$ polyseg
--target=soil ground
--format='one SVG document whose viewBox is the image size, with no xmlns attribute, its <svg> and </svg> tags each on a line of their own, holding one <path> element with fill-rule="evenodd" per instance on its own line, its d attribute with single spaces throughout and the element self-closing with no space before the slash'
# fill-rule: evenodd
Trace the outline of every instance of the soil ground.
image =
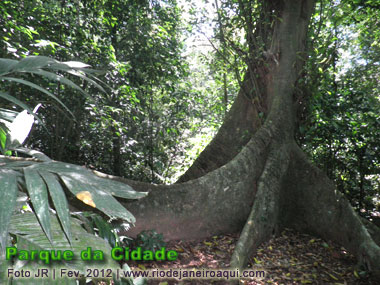
<svg viewBox="0 0 380 285">
<path fill-rule="evenodd" d="M 327 241 L 304 234 L 300 234 L 287 228 L 278 236 L 261 245 L 254 256 L 250 259 L 249 267 L 259 270 L 265 270 L 265 277 L 261 279 L 240 281 L 240 284 L 354 284 L 380 284 L 375 281 L 362 269 L 358 267 L 355 258 L 343 248 Z M 230 260 L 238 235 L 226 235 L 224 236 L 215 236 L 205 240 L 194 242 L 172 241 L 167 244 L 167 248 L 178 251 L 178 259 L 173 262 L 128 263 L 132 270 L 147 269 L 168 269 L 172 268 L 181 269 L 203 268 L 216 269 L 228 268 Z M 226 284 L 226 281 L 214 280 L 176 280 L 172 279 L 164 280 L 149 280 L 148 284 L 170 285 L 175 284 Z"/>
</svg>

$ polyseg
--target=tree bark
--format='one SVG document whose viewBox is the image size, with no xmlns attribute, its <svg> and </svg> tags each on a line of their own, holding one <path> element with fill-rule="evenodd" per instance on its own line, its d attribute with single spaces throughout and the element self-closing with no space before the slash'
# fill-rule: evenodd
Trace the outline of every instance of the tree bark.
<svg viewBox="0 0 380 285">
<path fill-rule="evenodd" d="M 358 258 L 359 262 L 364 265 L 371 271 L 379 276 L 380 262 L 380 256 L 379 237 L 372 239 L 371 234 L 379 234 L 379 229 L 372 224 L 367 228 L 357 213 L 356 213 L 342 193 L 338 191 L 327 175 L 309 162 L 303 152 L 294 144 L 292 147 L 292 155 L 291 164 L 288 169 L 288 173 L 284 182 L 281 203 L 281 224 L 295 229 L 301 232 L 307 232 L 321 237 L 327 240 L 332 240 L 343 246 Z"/>
<path fill-rule="evenodd" d="M 238 154 L 251 138 L 259 126 L 259 122 L 257 110 L 253 106 L 251 101 L 245 91 L 253 88 L 248 70 L 247 73 L 242 84 L 242 86 L 230 110 L 227 114 L 223 123 L 217 134 L 196 159 L 190 168 L 178 179 L 177 183 L 185 182 L 189 180 L 198 178 L 222 166 L 230 161 Z"/>
</svg>

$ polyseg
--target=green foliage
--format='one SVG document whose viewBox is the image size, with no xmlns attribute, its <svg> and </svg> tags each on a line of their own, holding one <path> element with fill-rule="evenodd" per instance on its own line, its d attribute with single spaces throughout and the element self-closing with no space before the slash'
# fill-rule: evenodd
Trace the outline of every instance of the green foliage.
<svg viewBox="0 0 380 285">
<path fill-rule="evenodd" d="M 113 196 L 129 199 L 143 198 L 147 193 L 137 192 L 130 187 L 122 183 L 97 177 L 91 171 L 75 165 L 53 161 L 43 153 L 15 147 L 10 145 L 13 149 L 33 156 L 40 160 L 16 160 L 11 157 L 0 157 L 0 172 L 0 231 L 0 244 L 1 256 L 9 242 L 9 234 L 15 239 L 19 248 L 36 249 L 64 249 L 74 249 L 79 257 L 79 251 L 89 246 L 102 250 L 99 240 L 95 236 L 87 237 L 81 231 L 70 216 L 67 196 L 73 200 L 77 199 L 88 205 L 101 211 L 112 218 L 119 218 L 134 224 L 135 219 Z M 62 63 L 46 57 L 34 56 L 18 60 L 0 59 L 0 79 L 23 84 L 44 93 L 68 109 L 55 95 L 32 82 L 14 77 L 8 77 L 13 73 L 28 73 L 45 76 L 50 80 L 56 80 L 76 89 L 89 96 L 84 90 L 70 80 L 55 73 L 62 71 L 73 74 L 103 90 L 96 82 L 86 76 L 90 71 L 84 68 L 88 66 L 78 62 L 70 62 Z M 8 154 L 9 137 L 8 133 L 14 127 L 10 122 L 17 120 L 19 115 L 11 110 L 1 109 L 1 149 L 3 153 Z M 16 199 L 23 192 L 28 193 L 33 212 L 29 214 L 14 214 L 19 211 Z M 27 110 L 35 116 L 26 104 L 5 92 L 0 92 L 1 97 Z M 104 237 L 110 237 L 106 227 L 98 218 L 93 221 L 99 228 L 99 233 Z M 70 265 L 70 267 L 84 273 L 84 264 L 80 259 Z M 107 268 L 116 268 L 117 264 L 108 256 Z M 37 263 L 32 263 L 23 268 L 36 269 L 41 266 Z M 1 261 L 0 271 L 5 270 L 7 262 Z M 55 208 L 56 215 L 49 214 L 51 208 Z M 74 280 L 67 280 L 67 284 L 72 284 Z M 102 252 L 110 252 L 109 247 Z M 49 68 L 55 72 L 45 71 Z M 80 240 L 79 236 L 86 239 Z M 86 247 L 82 245 L 86 241 Z"/>
<path fill-rule="evenodd" d="M 110 252 L 111 248 L 105 241 L 100 238 L 88 233 L 80 226 L 80 222 L 76 219 L 70 217 L 70 221 L 72 232 L 72 239 L 70 243 L 62 233 L 61 226 L 56 215 L 50 214 L 51 224 L 51 231 L 54 242 L 53 244 L 40 229 L 39 221 L 33 213 L 28 212 L 26 213 L 13 213 L 11 221 L 9 231 L 12 237 L 13 242 L 12 246 L 16 246 L 18 249 L 33 250 L 56 250 L 71 250 L 74 254 L 74 259 L 70 261 L 57 262 L 53 261 L 49 264 L 45 264 L 45 262 L 38 262 L 37 260 L 26 262 L 16 261 L 12 266 L 12 262 L 6 262 L 4 256 L 0 260 L 0 278 L 1 284 L 76 284 L 76 280 L 72 278 L 64 278 L 57 280 L 51 280 L 52 276 L 43 280 L 42 283 L 40 278 L 34 279 L 33 277 L 26 279 L 11 280 L 7 278 L 7 270 L 8 266 L 16 267 L 21 265 L 23 270 L 30 270 L 37 273 L 37 269 L 46 268 L 58 270 L 61 268 L 77 270 L 82 274 L 86 273 L 86 268 L 88 265 L 83 262 L 80 257 L 81 251 L 85 250 L 89 247 L 103 251 L 105 260 L 101 264 L 115 270 L 120 267 L 116 262 L 111 259 Z"/>
<path fill-rule="evenodd" d="M 137 237 L 133 240 L 132 245 L 133 248 L 140 247 L 142 248 L 142 251 L 147 250 L 149 250 L 155 252 L 165 246 L 166 246 L 166 244 L 163 240 L 163 236 L 162 234 L 158 234 L 155 230 L 144 230 L 136 236 Z"/>
<path fill-rule="evenodd" d="M 116 262 L 110 257 L 110 246 L 104 241 L 92 234 L 86 232 L 80 225 L 79 221 L 73 218 L 70 218 L 70 225 L 73 237 L 69 244 L 65 235 L 62 235 L 61 227 L 57 218 L 55 215 L 50 214 L 52 239 L 54 242 L 52 243 L 40 229 L 38 224 L 39 222 L 33 213 L 21 213 L 12 216 L 12 220 L 9 231 L 12 235 L 17 237 L 17 245 L 19 248 L 23 248 L 43 250 L 49 250 L 70 249 L 70 246 L 74 252 L 75 259 L 65 264 L 82 272 L 85 272 L 85 267 L 87 266 L 80 258 L 80 252 L 90 247 L 101 250 L 107 255 L 106 264 L 101 264 L 109 268 L 117 268 L 118 266 Z M 36 261 L 30 266 L 40 266 Z M 29 225 L 26 228 L 25 224 Z M 56 267 L 58 265 L 53 263 Z"/>
<path fill-rule="evenodd" d="M 91 85 L 84 82 L 83 88 L 95 101 L 87 100 L 59 83 L 49 82 L 49 90 L 58 96 L 74 115 L 76 120 L 67 117 L 60 106 L 53 101 L 42 102 L 50 107 L 40 109 L 39 116 L 48 131 L 42 128 L 42 124 L 36 125 L 28 144 L 32 149 L 39 149 L 54 159 L 87 166 L 108 173 L 140 180 L 158 183 L 173 181 L 177 171 L 183 171 L 191 162 L 187 152 L 192 150 L 193 144 L 186 142 L 204 127 L 215 131 L 222 122 L 225 112 L 232 102 L 239 86 L 235 78 L 235 70 L 243 72 L 240 59 L 229 54 L 232 65 L 226 65 L 217 52 L 203 55 L 197 54 L 199 70 L 192 68 L 192 76 L 189 75 L 189 68 L 183 56 L 182 39 L 187 36 L 190 25 L 182 21 L 176 1 L 93 1 L 82 3 L 73 0 L 44 2 L 37 0 L 17 5 L 8 1 L 0 3 L 3 24 L 6 36 L 0 42 L 4 56 L 20 57 L 33 54 L 52 55 L 62 61 L 69 61 L 76 57 L 98 69 L 109 70 L 100 77 L 113 89 L 107 89 L 107 93 L 101 93 Z M 23 98 L 33 104 L 45 100 L 34 92 L 22 92 L 11 84 L 12 96 Z M 212 134 L 202 131 L 202 142 L 205 137 L 211 138 Z M 72 79 L 79 85 L 83 79 Z M 38 86 L 43 83 L 33 78 Z M 207 75 L 207 83 L 201 83 Z M 227 81 L 223 84 L 226 71 Z M 219 82 L 227 88 L 220 88 Z"/>
<path fill-rule="evenodd" d="M 84 228 L 90 232 L 104 239 L 112 248 L 118 246 L 120 241 L 119 237 L 116 232 L 116 230 L 112 227 L 111 223 L 97 213 L 87 212 L 81 212 L 75 215 L 77 216 L 79 215 L 81 220 L 84 221 Z"/>
<path fill-rule="evenodd" d="M 69 86 L 83 93 L 84 95 L 89 96 L 85 91 L 72 81 L 62 76 L 56 74 L 55 72 L 66 72 L 77 76 L 96 86 L 96 87 L 102 90 L 104 89 L 91 79 L 84 75 L 95 72 L 87 69 L 90 66 L 79 62 L 60 62 L 48 57 L 40 56 L 29 56 L 19 60 L 21 61 L 2 58 L 0 60 L 0 80 L 14 82 L 28 86 L 42 92 L 53 99 L 66 109 L 71 114 L 70 110 L 53 94 L 40 86 L 29 81 L 14 77 L 13 74 L 23 74 L 28 73 L 45 77 L 50 80 L 60 82 Z M 27 110 L 32 114 L 33 113 L 26 105 L 15 98 L 9 95 L 5 92 L 1 92 L 0 97 L 10 101 L 15 104 Z"/>
<path fill-rule="evenodd" d="M 112 196 L 134 199 L 144 197 L 146 193 L 135 192 L 132 188 L 119 182 L 107 180 L 97 177 L 90 171 L 78 166 L 53 161 L 41 153 L 20 149 L 16 149 L 20 152 L 30 153 L 41 161 L 14 160 L 6 157 L 1 157 L 0 174 L 2 182 L 0 186 L 0 234 L 0 245 L 3 250 L 6 246 L 12 214 L 16 206 L 16 198 L 20 191 L 28 193 L 35 214 L 39 222 L 37 229 L 53 244 L 52 220 L 49 211 L 50 207 L 49 202 L 49 196 L 57 214 L 62 229 L 69 245 L 73 242 L 68 204 L 65 191 L 67 191 L 86 204 L 98 209 L 111 217 L 117 217 L 133 223 L 135 218 Z M 76 75 L 88 82 L 102 89 L 97 83 L 85 76 L 88 72 L 87 65 L 77 62 L 70 62 L 62 63 L 48 57 L 34 56 L 25 58 L 19 61 L 7 59 L 0 59 L 0 79 L 23 84 L 43 92 L 67 108 L 59 99 L 50 92 L 29 81 L 8 76 L 15 73 L 30 73 L 45 76 L 50 80 L 56 80 L 76 89 L 87 95 L 79 86 L 62 76 L 56 74 L 56 72 L 62 71 Z M 33 114 L 27 105 L 5 92 L 1 92 L 0 96 L 20 106 Z M 8 136 L 6 128 L 1 128 L 1 146 L 3 153 L 7 153 Z M 5 122 L 18 119 L 14 112 L 2 108 L 1 117 Z M 48 68 L 54 72 L 46 71 Z"/>
<path fill-rule="evenodd" d="M 15 60 L 0 58 L 0 80 L 21 84 L 41 92 L 60 104 L 68 113 L 72 115 L 71 111 L 62 103 L 62 101 L 46 89 L 34 83 L 18 77 L 26 74 L 39 75 L 53 81 L 57 81 L 79 91 L 88 97 L 90 97 L 85 91 L 72 81 L 61 75 L 56 72 L 64 72 L 75 75 L 92 84 L 101 90 L 104 90 L 101 86 L 87 76 L 95 72 L 87 68 L 90 67 L 80 62 L 60 62 L 51 58 L 42 56 L 30 56 L 19 60 Z M 15 112 L 11 110 L 3 109 L 0 113 L 0 120 L 2 124 L 0 126 L 0 150 L 2 154 L 10 154 L 9 149 L 19 146 L 21 142 L 15 140 L 8 135 L 13 121 L 17 121 Z M 42 122 L 29 107 L 29 106 L 20 100 L 4 91 L 0 89 L 0 97 L 26 110 L 39 121 Z M 25 137 L 27 136 L 33 123 L 33 117 L 31 122 L 24 121 L 25 131 Z M 28 120 L 27 116 L 23 116 L 21 120 Z"/>
<path fill-rule="evenodd" d="M 377 155 L 379 148 L 378 140 L 380 127 L 378 117 L 380 108 L 378 82 L 379 74 L 378 66 L 379 56 L 375 56 L 377 48 L 376 43 L 380 35 L 376 32 L 368 34 L 377 27 L 378 10 L 371 8 L 371 4 L 366 5 L 347 3 L 353 1 L 344 1 L 340 4 L 326 3 L 322 6 L 317 7 L 311 31 L 310 42 L 311 57 L 299 83 L 298 103 L 301 107 L 299 134 L 299 142 L 310 155 L 313 161 L 321 168 L 336 182 L 338 189 L 348 197 L 354 207 L 366 216 L 370 216 L 373 211 L 380 209 L 379 199 L 380 195 L 379 172 L 380 161 Z M 373 15 L 369 19 L 367 15 Z"/>
<path fill-rule="evenodd" d="M 191 88 L 178 80 L 187 74 L 187 66 L 181 56 L 182 47 L 181 40 L 183 29 L 180 19 L 180 13 L 175 1 L 92 1 L 84 3 L 71 0 L 65 2 L 57 1 L 46 2 L 35 0 L 32 4 L 27 1 L 22 5 L 16 5 L 7 1 L 1 3 L 4 27 L 8 36 L 2 41 L 7 55 L 21 56 L 27 54 L 53 55 L 61 60 L 69 60 L 79 58 L 97 68 L 108 70 L 101 78 L 113 89 L 106 93 L 102 93 L 85 83 L 84 88 L 95 100 L 91 101 L 77 95 L 60 84 L 50 84 L 50 87 L 75 116 L 76 122 L 60 114 L 59 106 L 55 105 L 40 111 L 40 116 L 49 133 L 37 125 L 33 136 L 29 141 L 30 147 L 40 149 L 56 160 L 88 165 L 104 172 L 146 181 L 162 182 L 173 173 L 173 163 L 179 164 L 184 154 L 184 149 L 177 146 L 181 137 L 187 136 L 184 131 L 190 127 L 195 107 L 192 99 L 187 92 Z M 27 94 L 26 100 L 39 101 L 39 95 Z M 29 19 L 27 25 L 24 19 Z M 32 32 L 26 32 L 25 27 Z M 24 94 L 17 95 L 25 98 Z"/>
<path fill-rule="evenodd" d="M 147 193 L 137 192 L 127 185 L 118 182 L 97 177 L 90 171 L 81 167 L 75 165 L 47 160 L 43 162 L 27 161 L 14 161 L 9 158 L 0 158 L 1 162 L 0 173 L 3 182 L 0 187 L 1 203 L 1 209 L 0 213 L 2 238 L 0 241 L 4 249 L 6 239 L 7 231 L 12 213 L 14 208 L 19 186 L 21 190 L 27 192 L 31 199 L 31 203 L 43 230 L 50 241 L 53 242 L 50 221 L 48 195 L 50 196 L 56 211 L 63 230 L 69 242 L 72 241 L 70 228 L 68 204 L 64 190 L 68 191 L 84 203 L 103 212 L 111 218 L 115 217 L 123 219 L 131 223 L 135 221 L 133 215 L 126 210 L 113 196 L 132 199 L 137 199 L 145 196 Z"/>
</svg>

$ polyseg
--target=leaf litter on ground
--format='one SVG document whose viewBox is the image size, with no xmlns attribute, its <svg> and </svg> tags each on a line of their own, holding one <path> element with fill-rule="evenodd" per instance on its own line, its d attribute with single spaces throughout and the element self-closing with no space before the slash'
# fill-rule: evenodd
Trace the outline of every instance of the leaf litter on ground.
<svg viewBox="0 0 380 285">
<path fill-rule="evenodd" d="M 249 285 L 260 284 L 360 284 L 380 284 L 379 281 L 372 280 L 370 275 L 362 269 L 358 267 L 356 259 L 342 247 L 330 242 L 306 234 L 302 234 L 290 229 L 285 229 L 277 236 L 262 244 L 251 258 L 247 268 L 263 269 L 266 273 L 265 278 L 261 280 L 241 280 L 239 284 Z M 200 241 L 170 241 L 167 245 L 167 250 L 175 250 L 179 253 L 176 261 L 133 262 L 129 261 L 128 264 L 132 270 L 151 269 L 190 269 L 194 268 L 223 269 L 228 268 L 231 256 L 238 238 L 238 234 L 216 236 Z M 225 281 L 215 280 L 200 280 L 151 279 L 147 284 L 158 285 L 191 284 L 229 284 Z"/>
</svg>

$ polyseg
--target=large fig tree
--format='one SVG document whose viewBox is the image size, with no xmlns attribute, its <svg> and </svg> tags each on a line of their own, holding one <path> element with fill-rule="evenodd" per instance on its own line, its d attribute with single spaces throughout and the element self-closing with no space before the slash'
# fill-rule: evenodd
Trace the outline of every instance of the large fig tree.
<svg viewBox="0 0 380 285">
<path fill-rule="evenodd" d="M 307 40 L 309 24 L 316 0 L 299 0 L 251 1 L 237 0 L 235 4 L 244 23 L 248 49 L 246 73 L 237 97 L 218 133 L 186 173 L 179 179 L 178 183 L 169 186 L 144 184 L 109 176 L 110 179 L 122 180 L 138 190 L 149 190 L 149 196 L 125 206 L 136 215 L 136 233 L 143 229 L 154 228 L 170 239 L 186 239 L 199 238 L 216 234 L 242 231 L 231 261 L 231 267 L 243 268 L 258 245 L 285 227 L 290 227 L 302 232 L 308 232 L 339 243 L 353 253 L 363 265 L 376 274 L 380 273 L 380 252 L 379 241 L 374 234 L 376 229 L 368 230 L 347 200 L 335 187 L 333 182 L 320 170 L 311 164 L 294 139 L 297 107 L 295 96 L 298 80 L 303 74 L 303 66 L 308 56 Z"/>
</svg>

